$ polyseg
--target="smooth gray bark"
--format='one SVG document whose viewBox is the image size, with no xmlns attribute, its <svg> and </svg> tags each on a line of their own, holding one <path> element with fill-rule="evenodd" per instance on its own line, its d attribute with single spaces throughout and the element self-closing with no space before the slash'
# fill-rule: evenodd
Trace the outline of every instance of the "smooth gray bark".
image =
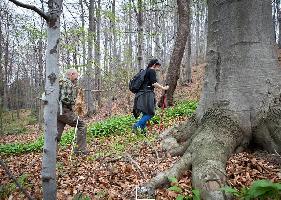
<svg viewBox="0 0 281 200">
<path fill-rule="evenodd" d="M 196 26 L 195 28 L 196 30 L 196 34 L 195 38 L 196 40 L 195 44 L 196 42 L 195 55 L 195 65 L 198 65 L 199 64 L 199 60 L 200 44 L 199 38 L 200 36 L 200 11 L 201 13 L 200 8 L 200 3 L 202 3 L 198 0 L 196 2 L 196 14 L 195 12 L 196 20 L 196 24 L 195 22 Z"/>
<path fill-rule="evenodd" d="M 137 40 L 137 62 L 138 70 L 142 69 L 143 67 L 143 33 L 143 26 L 144 22 L 143 17 L 143 12 L 144 8 L 143 4 L 143 0 L 137 0 L 137 29 L 138 33 Z"/>
<path fill-rule="evenodd" d="M 96 62 L 95 69 L 95 88 L 96 90 L 100 90 L 101 88 L 102 79 L 101 68 L 101 47 L 100 49 L 101 37 L 100 31 L 101 29 L 101 0 L 98 0 L 97 2 L 96 15 L 97 22 L 96 23 L 96 35 L 95 54 L 95 58 Z M 96 98 L 98 102 L 98 105 L 101 106 L 101 95 L 99 92 L 96 94 Z"/>
<path fill-rule="evenodd" d="M 86 77 L 86 82 L 85 99 L 87 107 L 87 114 L 88 116 L 93 114 L 95 111 L 94 100 L 93 93 L 90 91 L 93 89 L 94 81 L 92 77 L 94 77 L 93 68 L 94 59 L 93 56 L 93 49 L 95 30 L 95 25 L 94 6 L 94 0 L 90 0 L 89 5 L 89 19 L 88 38 L 88 56 L 87 60 Z"/>
<path fill-rule="evenodd" d="M 62 10 L 62 0 L 50 0 L 48 3 L 48 7 L 50 15 L 50 18 L 47 24 L 47 37 L 46 64 L 46 76 L 45 87 L 46 103 L 44 107 L 44 125 L 45 125 L 43 154 L 42 167 L 42 179 L 43 195 L 43 199 L 50 200 L 55 200 L 57 195 L 56 176 L 56 166 L 57 144 L 56 138 L 57 136 L 57 116 L 58 108 L 59 86 L 58 82 L 59 72 L 58 60 L 59 54 L 60 25 L 60 17 Z"/>
</svg>

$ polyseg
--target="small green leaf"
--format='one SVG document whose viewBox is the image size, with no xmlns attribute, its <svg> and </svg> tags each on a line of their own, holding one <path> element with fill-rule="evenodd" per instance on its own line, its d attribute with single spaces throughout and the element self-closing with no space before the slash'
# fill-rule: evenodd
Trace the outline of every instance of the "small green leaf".
<svg viewBox="0 0 281 200">
<path fill-rule="evenodd" d="M 224 187 L 219 190 L 223 191 L 227 193 L 230 193 L 238 197 L 239 195 L 239 191 L 237 189 L 230 187 Z"/>
<path fill-rule="evenodd" d="M 184 200 L 185 197 L 183 195 L 179 194 L 176 199 L 177 200 Z"/>
<path fill-rule="evenodd" d="M 193 196 L 193 200 L 200 200 L 201 199 L 200 196 L 200 191 L 198 189 L 194 189 L 192 190 Z"/>
<path fill-rule="evenodd" d="M 168 190 L 173 191 L 178 193 L 182 193 L 182 189 L 180 187 L 176 186 L 171 186 L 173 187 L 169 187 Z"/>
<path fill-rule="evenodd" d="M 172 183 L 177 183 L 178 182 L 176 178 L 174 177 L 168 177 L 169 182 Z"/>
</svg>

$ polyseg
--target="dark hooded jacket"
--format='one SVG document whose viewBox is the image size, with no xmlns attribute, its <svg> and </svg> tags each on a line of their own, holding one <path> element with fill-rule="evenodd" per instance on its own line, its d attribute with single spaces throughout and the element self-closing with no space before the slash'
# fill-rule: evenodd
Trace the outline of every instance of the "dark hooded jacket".
<svg viewBox="0 0 281 200">
<path fill-rule="evenodd" d="M 154 89 L 155 88 L 151 85 L 153 84 L 156 82 L 157 82 L 155 69 L 152 69 L 148 68 L 145 76 L 144 83 L 141 90 L 137 93 L 135 95 L 134 101 L 133 114 L 136 119 L 140 114 L 141 113 L 154 116 L 155 114 L 155 109 L 156 103 Z"/>
</svg>

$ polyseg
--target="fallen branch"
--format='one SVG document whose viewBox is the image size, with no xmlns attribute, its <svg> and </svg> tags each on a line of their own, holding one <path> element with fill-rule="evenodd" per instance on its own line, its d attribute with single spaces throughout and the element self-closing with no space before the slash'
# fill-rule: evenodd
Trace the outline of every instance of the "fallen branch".
<svg viewBox="0 0 281 200">
<path fill-rule="evenodd" d="M 33 200 L 33 199 L 29 194 L 21 185 L 14 176 L 9 169 L 2 159 L 0 159 L 0 164 L 7 174 L 8 174 L 9 178 L 10 178 L 14 181 L 16 185 L 25 195 L 29 200 Z"/>
</svg>

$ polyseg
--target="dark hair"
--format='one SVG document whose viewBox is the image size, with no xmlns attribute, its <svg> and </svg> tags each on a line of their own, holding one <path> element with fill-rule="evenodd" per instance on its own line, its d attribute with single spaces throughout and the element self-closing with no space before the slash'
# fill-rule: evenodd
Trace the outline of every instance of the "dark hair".
<svg viewBox="0 0 281 200">
<path fill-rule="evenodd" d="M 157 65 L 161 65 L 158 60 L 159 59 L 151 59 L 148 64 L 147 68 L 149 68 L 156 64 Z"/>
</svg>

